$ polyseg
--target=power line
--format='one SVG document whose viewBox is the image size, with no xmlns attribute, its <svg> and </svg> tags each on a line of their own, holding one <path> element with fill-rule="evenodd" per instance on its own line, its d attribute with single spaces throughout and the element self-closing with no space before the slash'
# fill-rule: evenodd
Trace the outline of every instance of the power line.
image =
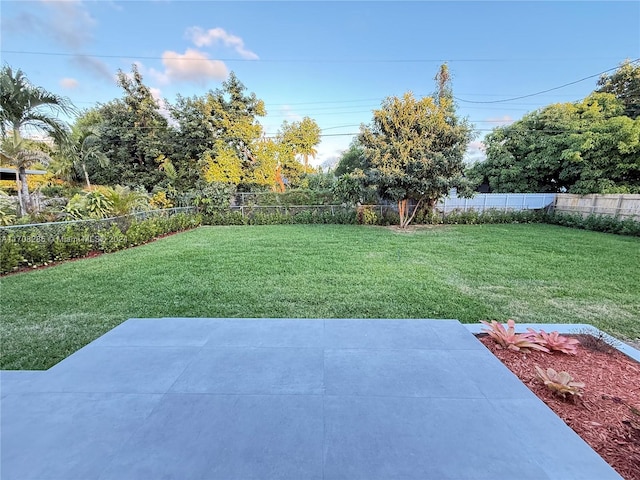
<svg viewBox="0 0 640 480">
<path fill-rule="evenodd" d="M 93 54 L 41 51 L 15 50 L 0 50 L 0 53 L 9 54 L 74 57 L 113 58 L 117 59 L 130 58 L 149 60 L 174 60 L 202 62 L 212 61 L 237 62 L 248 63 L 252 62 L 273 63 L 497 63 L 520 62 L 565 62 L 569 60 L 577 61 L 584 60 L 594 60 L 598 59 L 605 60 L 613 59 L 613 57 L 597 57 L 579 58 L 575 57 L 553 58 L 450 58 L 414 58 L 402 59 L 392 58 L 373 59 L 369 58 L 335 59 L 316 59 L 302 58 L 280 59 L 274 58 L 270 59 L 222 58 L 187 58 L 180 56 L 157 56 L 126 54 Z"/>
<path fill-rule="evenodd" d="M 621 67 L 617 66 L 598 73 L 562 85 L 538 92 L 520 96 L 506 99 L 499 100 L 483 101 L 477 101 L 467 100 L 456 97 L 454 97 L 456 100 L 467 103 L 484 104 L 490 104 L 507 102 L 535 96 L 570 86 L 592 78 L 600 76 L 611 71 L 619 69 Z M 630 61 L 631 64 L 639 62 L 640 58 Z"/>
</svg>

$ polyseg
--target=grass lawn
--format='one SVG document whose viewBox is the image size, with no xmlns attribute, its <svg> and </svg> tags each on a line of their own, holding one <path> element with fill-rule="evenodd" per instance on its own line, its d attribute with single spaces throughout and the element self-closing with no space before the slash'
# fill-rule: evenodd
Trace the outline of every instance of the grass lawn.
<svg viewBox="0 0 640 480">
<path fill-rule="evenodd" d="M 466 323 L 487 319 L 534 322 L 589 323 L 621 338 L 640 339 L 640 239 L 545 225 L 519 225 L 440 226 L 401 233 L 388 228 L 339 225 L 290 225 L 239 227 L 205 227 L 163 239 L 144 246 L 40 270 L 0 278 L 1 314 L 1 367 L 5 369 L 46 369 L 130 317 L 297 317 L 320 318 L 456 318 Z"/>
</svg>

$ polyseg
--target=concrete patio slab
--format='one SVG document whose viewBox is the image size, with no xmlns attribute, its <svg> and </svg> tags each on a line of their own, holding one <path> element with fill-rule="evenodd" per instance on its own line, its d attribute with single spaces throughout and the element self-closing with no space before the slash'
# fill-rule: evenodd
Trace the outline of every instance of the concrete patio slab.
<svg viewBox="0 0 640 480">
<path fill-rule="evenodd" d="M 254 395 L 261 394 L 319 395 L 323 393 L 324 354 L 322 349 L 298 348 L 216 347 L 218 348 L 203 348 L 186 370 L 176 381 L 171 388 L 171 393 L 197 393 L 242 394 Z"/>
<path fill-rule="evenodd" d="M 98 478 L 99 473 L 105 469 L 133 432 L 140 427 L 161 399 L 162 395 L 137 395 L 117 393 L 34 393 L 28 394 L 11 394 L 2 399 L 0 428 L 2 453 L 0 471 L 1 478 L 8 480 L 81 480 Z"/>
<path fill-rule="evenodd" d="M 319 479 L 406 480 L 432 478 L 445 479 L 619 479 L 618 474 L 515 377 L 459 322 L 451 320 L 219 319 L 164 318 L 160 319 L 130 319 L 45 372 L 0 372 L 1 411 L 0 479 L 7 480 L 45 480 L 252 479 Z"/>
</svg>

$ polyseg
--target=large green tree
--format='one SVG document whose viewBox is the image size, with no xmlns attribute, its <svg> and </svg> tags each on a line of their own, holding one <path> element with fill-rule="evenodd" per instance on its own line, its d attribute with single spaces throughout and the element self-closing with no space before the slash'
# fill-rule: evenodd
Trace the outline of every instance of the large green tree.
<svg viewBox="0 0 640 480">
<path fill-rule="evenodd" d="M 357 169 L 364 170 L 366 163 L 364 156 L 364 148 L 358 143 L 357 139 L 354 139 L 347 150 L 343 152 L 334 171 L 334 173 L 337 177 L 354 172 Z"/>
<path fill-rule="evenodd" d="M 367 166 L 366 170 L 368 182 L 376 186 L 379 196 L 386 200 L 397 202 L 400 218 L 400 227 L 407 228 L 420 207 L 433 208 L 439 199 L 455 187 L 462 188 L 465 183 L 463 175 L 465 166 L 463 158 L 468 144 L 473 137 L 473 130 L 466 120 L 457 117 L 448 80 L 448 73 L 444 64 L 439 75 L 447 72 L 446 82 L 440 82 L 436 96 L 417 99 L 409 91 L 402 98 L 390 97 L 384 100 L 380 109 L 374 110 L 371 125 L 362 125 L 358 140 L 363 147 Z"/>
<path fill-rule="evenodd" d="M 167 154 L 168 144 L 168 123 L 150 89 L 143 81 L 142 76 L 134 63 L 130 75 L 118 70 L 118 85 L 123 89 L 123 97 L 99 106 L 93 111 L 87 112 L 81 122 L 92 124 L 99 138 L 100 150 L 107 156 L 109 163 L 100 165 L 97 160 L 86 163 L 89 175 L 95 183 L 106 185 L 144 186 L 149 192 L 156 185 L 165 180 L 165 176 L 159 167 L 158 159 Z"/>
<path fill-rule="evenodd" d="M 60 114 L 69 115 L 74 112 L 73 106 L 69 100 L 30 83 L 23 72 L 19 69 L 15 71 L 6 64 L 0 71 L 0 119 L 2 138 L 1 155 L 3 161 L 16 167 L 18 175 L 18 191 L 20 202 L 20 214 L 24 216 L 30 209 L 30 198 L 26 175 L 26 169 L 35 163 L 47 163 L 51 158 L 41 151 L 29 148 L 29 143 L 23 139 L 23 132 L 28 129 L 46 136 L 61 144 L 67 141 L 69 133 L 68 126 L 57 116 Z"/>
<path fill-rule="evenodd" d="M 246 88 L 233 72 L 221 87 L 202 96 L 195 96 L 190 98 L 178 97 L 176 102 L 168 108 L 177 124 L 174 133 L 174 153 L 172 159 L 180 175 L 192 178 L 194 173 L 207 182 L 220 182 L 234 184 L 251 184 L 253 179 L 252 170 L 258 166 L 266 148 L 262 141 L 263 129 L 257 119 L 267 114 L 263 103 L 254 93 L 246 94 Z"/>
<path fill-rule="evenodd" d="M 289 148 L 294 154 L 302 157 L 305 170 L 308 170 L 309 164 L 309 157 L 315 158 L 317 152 L 316 148 L 320 142 L 320 136 L 321 130 L 315 121 L 309 117 L 304 117 L 301 121 L 297 121 L 290 123 L 284 120 L 279 133 L 279 142 Z"/>
<path fill-rule="evenodd" d="M 472 174 L 487 183 L 493 192 L 566 192 L 582 194 L 591 193 L 640 192 L 640 118 L 633 119 L 624 115 L 625 105 L 611 93 L 593 93 L 582 101 L 571 103 L 553 104 L 526 115 L 520 120 L 508 126 L 497 128 L 485 138 L 487 160 L 473 166 Z"/>
<path fill-rule="evenodd" d="M 627 60 L 611 75 L 607 74 L 602 75 L 598 82 L 599 87 L 595 92 L 606 93 L 612 93 L 621 101 L 624 107 L 624 115 L 634 119 L 640 117 L 640 63 Z"/>
</svg>

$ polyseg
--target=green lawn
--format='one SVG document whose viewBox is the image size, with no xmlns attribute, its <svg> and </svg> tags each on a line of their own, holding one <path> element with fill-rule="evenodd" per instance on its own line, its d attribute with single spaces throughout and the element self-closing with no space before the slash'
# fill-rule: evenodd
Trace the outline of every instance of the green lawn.
<svg viewBox="0 0 640 480">
<path fill-rule="evenodd" d="M 0 279 L 2 311 L 1 336 L 1 367 L 7 369 L 45 369 L 130 317 L 194 316 L 199 317 L 421 318 L 456 318 L 468 323 L 488 319 L 540 322 L 590 323 L 614 335 L 629 339 L 640 339 L 640 239 L 536 224 L 518 225 L 443 226 L 401 233 L 388 228 L 339 225 L 223 227 L 204 227 L 132 249 Z"/>
</svg>

